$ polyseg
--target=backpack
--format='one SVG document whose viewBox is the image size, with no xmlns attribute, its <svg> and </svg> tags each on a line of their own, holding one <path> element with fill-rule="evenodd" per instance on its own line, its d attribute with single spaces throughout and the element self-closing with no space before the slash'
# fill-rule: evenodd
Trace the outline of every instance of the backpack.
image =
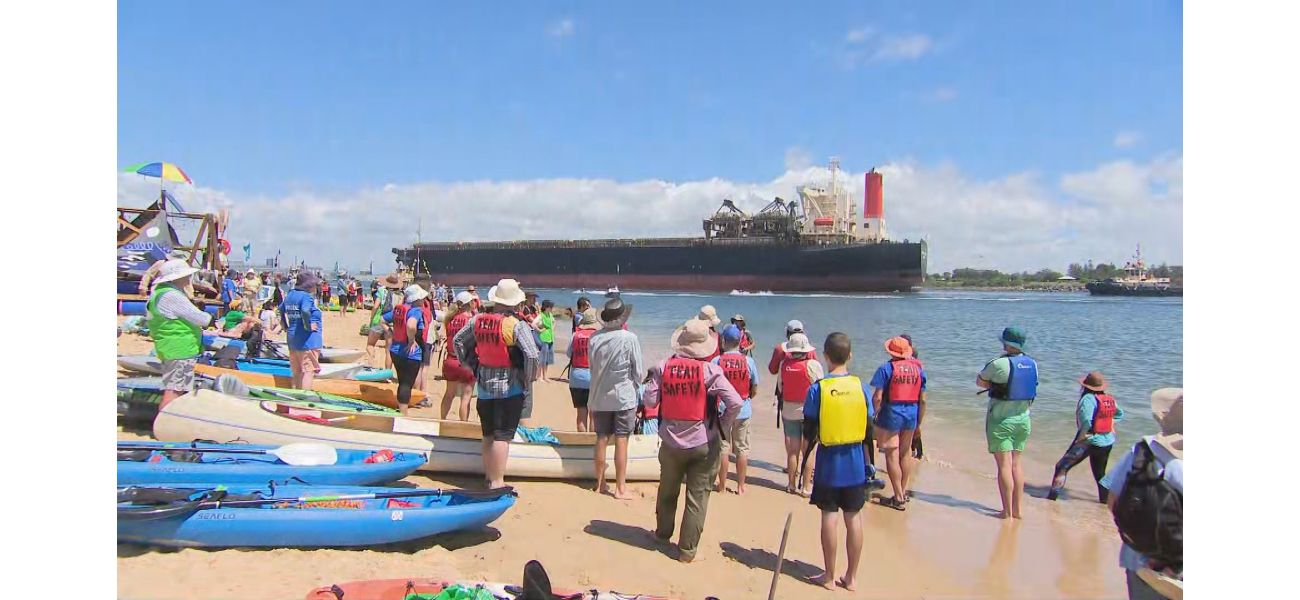
<svg viewBox="0 0 1300 600">
<path fill-rule="evenodd" d="M 1133 462 L 1113 512 L 1113 517 L 1124 543 L 1151 560 L 1182 572 L 1183 517 L 1182 492 L 1163 478 L 1163 469 L 1147 442 L 1141 441 L 1135 446 Z"/>
</svg>

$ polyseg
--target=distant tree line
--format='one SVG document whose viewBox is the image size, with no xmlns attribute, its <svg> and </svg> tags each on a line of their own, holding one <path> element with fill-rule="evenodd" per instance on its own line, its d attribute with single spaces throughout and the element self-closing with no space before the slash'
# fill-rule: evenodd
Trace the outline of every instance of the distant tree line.
<svg viewBox="0 0 1300 600">
<path fill-rule="evenodd" d="M 933 282 L 944 282 L 949 285 L 979 287 L 1021 287 L 1039 284 L 1061 284 L 1060 278 L 1067 274 L 1082 283 L 1123 276 L 1123 268 L 1110 263 L 1095 264 L 1090 260 L 1086 263 L 1070 263 L 1065 273 L 1046 268 L 1034 272 L 1006 273 L 996 270 L 987 269 L 959 268 L 947 272 L 930 274 L 929 279 Z M 1148 269 L 1153 277 L 1168 277 L 1176 281 L 1182 281 L 1182 266 L 1163 264 Z"/>
</svg>

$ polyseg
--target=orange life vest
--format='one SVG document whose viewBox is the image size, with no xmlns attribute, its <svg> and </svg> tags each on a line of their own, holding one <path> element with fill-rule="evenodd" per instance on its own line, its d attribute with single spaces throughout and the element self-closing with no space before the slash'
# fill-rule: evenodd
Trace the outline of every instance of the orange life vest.
<svg viewBox="0 0 1300 600">
<path fill-rule="evenodd" d="M 662 373 L 661 398 L 661 418 L 670 420 L 703 421 L 706 414 L 706 394 L 704 376 L 704 364 L 696 360 L 675 356 L 666 362 Z"/>
<path fill-rule="evenodd" d="M 572 335 L 571 356 L 572 366 L 576 368 L 590 368 L 589 349 L 590 338 L 596 331 L 589 329 L 580 329 Z"/>
<path fill-rule="evenodd" d="M 907 403 L 918 403 L 921 391 L 921 374 L 922 366 L 920 362 L 913 358 L 892 361 L 892 376 L 884 391 L 883 399 L 887 402 L 900 404 Z"/>
<path fill-rule="evenodd" d="M 1117 407 L 1115 399 L 1110 394 L 1094 394 L 1097 404 L 1094 411 L 1090 433 L 1095 434 L 1105 434 L 1112 433 L 1114 429 L 1114 417 L 1117 412 Z"/>
<path fill-rule="evenodd" d="M 802 358 L 788 357 L 782 361 L 780 375 L 782 390 L 782 401 L 798 404 L 803 404 L 806 399 L 807 393 L 812 383 L 807 372 L 807 362 L 811 358 L 807 354 Z"/>
<path fill-rule="evenodd" d="M 747 358 L 743 354 L 727 353 L 719 356 L 718 363 L 727 379 L 742 399 L 749 399 L 751 391 L 751 381 Z"/>
<path fill-rule="evenodd" d="M 487 313 L 478 315 L 474 320 L 474 334 L 476 342 L 475 350 L 480 365 L 495 368 L 507 368 L 511 366 L 508 347 L 504 338 L 502 328 L 502 321 L 506 315 L 501 313 Z"/>
</svg>

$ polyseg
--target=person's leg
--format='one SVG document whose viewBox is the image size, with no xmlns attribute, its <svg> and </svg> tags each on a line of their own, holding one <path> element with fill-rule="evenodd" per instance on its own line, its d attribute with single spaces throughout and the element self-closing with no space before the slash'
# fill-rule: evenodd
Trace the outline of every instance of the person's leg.
<svg viewBox="0 0 1300 600">
<path fill-rule="evenodd" d="M 397 399 L 399 409 L 402 415 L 408 414 L 414 381 L 418 373 L 419 363 L 404 356 L 394 358 L 398 378 Z"/>
<path fill-rule="evenodd" d="M 447 380 L 444 392 L 440 405 L 440 419 L 447 419 L 452 407 L 453 402 L 457 395 L 459 390 L 459 384 L 453 381 Z"/>
<path fill-rule="evenodd" d="M 839 512 L 835 511 L 821 510 L 820 539 L 824 562 L 824 574 L 814 582 L 825 588 L 834 590 L 834 574 L 836 567 L 836 528 Z"/>
<path fill-rule="evenodd" d="M 302 389 L 302 351 L 290 350 L 289 353 L 290 357 L 291 381 L 291 387 L 294 389 Z"/>
<path fill-rule="evenodd" d="M 889 478 L 894 498 L 898 503 L 906 500 L 900 464 L 899 448 L 900 438 L 898 431 L 890 431 L 882 428 L 877 430 L 880 434 L 880 446 L 885 453 L 887 474 Z"/>
<path fill-rule="evenodd" d="M 488 478 L 488 483 L 489 489 L 504 487 L 504 476 L 507 468 L 510 442 L 494 439 L 491 445 L 491 454 L 489 463 Z"/>
<path fill-rule="evenodd" d="M 1056 500 L 1065 487 L 1069 471 L 1080 463 L 1083 459 L 1089 455 L 1089 445 L 1086 440 L 1073 442 L 1067 449 L 1055 465 L 1054 473 L 1047 499 Z"/>
<path fill-rule="evenodd" d="M 1012 511 L 1012 495 L 1014 491 L 1014 481 L 1012 473 L 1011 452 L 994 452 L 994 457 L 997 469 L 998 488 L 1002 504 L 1002 511 L 998 517 L 1004 519 L 1010 518 Z"/>
<path fill-rule="evenodd" d="M 304 363 L 302 367 L 302 389 L 311 390 L 316 375 L 320 370 L 319 349 L 313 349 L 311 350 L 305 350 L 303 354 L 304 359 Z"/>
<path fill-rule="evenodd" d="M 799 469 L 800 451 L 801 438 L 792 437 L 789 431 L 791 422 L 787 421 L 784 439 L 786 453 L 788 482 L 786 491 L 790 493 L 797 493 L 797 486 L 796 488 Z"/>
<path fill-rule="evenodd" d="M 843 518 L 846 528 L 846 538 L 847 568 L 841 582 L 844 588 L 850 591 L 856 591 L 856 579 L 863 547 L 863 533 L 862 514 L 860 510 L 852 512 L 844 511 Z"/>
<path fill-rule="evenodd" d="M 524 396 L 515 396 L 494 401 L 499 403 L 494 417 L 496 421 L 491 452 L 490 470 L 488 472 L 490 488 L 499 488 L 505 485 L 504 478 L 508 465 L 509 447 L 519 425 L 525 400 Z"/>
<path fill-rule="evenodd" d="M 912 458 L 911 450 L 914 430 L 910 429 L 904 429 L 899 432 L 897 454 L 898 458 L 901 478 L 902 497 L 905 502 L 908 498 L 910 487 L 911 475 L 915 466 L 915 462 Z"/>
<path fill-rule="evenodd" d="M 577 408 L 576 423 L 577 431 L 582 432 L 587 432 L 590 419 L 590 413 L 588 408 Z"/>
<path fill-rule="evenodd" d="M 1012 511 L 1011 516 L 1017 519 L 1022 517 L 1021 506 L 1024 490 L 1024 485 L 1023 462 L 1021 458 L 1021 451 L 1017 450 L 1013 450 L 1010 455 L 1012 469 L 1013 487 L 1012 503 L 1011 504 Z"/>
<path fill-rule="evenodd" d="M 1092 446 L 1090 449 L 1090 465 L 1098 491 L 1099 502 L 1103 504 L 1107 503 L 1109 492 L 1100 482 L 1107 472 L 1108 459 L 1113 446 Z"/>
<path fill-rule="evenodd" d="M 720 457 L 716 480 L 715 491 L 719 493 L 724 492 L 729 469 L 730 469 L 730 459 L 731 449 L 733 445 L 730 440 L 734 438 L 734 431 L 728 434 L 729 440 L 722 442 Z"/>
<path fill-rule="evenodd" d="M 629 435 L 614 435 L 616 484 L 614 496 L 618 499 L 625 499 L 630 498 L 626 490 L 626 482 Z"/>
<path fill-rule="evenodd" d="M 813 472 L 813 468 L 803 468 L 802 460 L 799 460 L 802 472 L 802 479 L 800 488 L 802 495 L 807 496 L 811 493 Z M 805 452 L 812 452 L 808 446 L 809 442 L 803 440 L 801 435 L 800 451 L 800 457 Z"/>
<path fill-rule="evenodd" d="M 705 522 L 712 481 L 721 452 L 720 440 L 715 439 L 706 446 L 692 449 L 693 456 L 686 468 L 686 504 L 679 539 L 679 561 L 689 562 L 694 559 Z"/>
<path fill-rule="evenodd" d="M 747 459 L 749 448 L 750 419 L 737 420 L 737 426 L 733 428 L 733 440 L 732 445 L 736 452 L 736 471 L 738 483 L 736 495 L 744 495 L 746 489 Z"/>
<path fill-rule="evenodd" d="M 492 446 L 496 424 L 496 401 L 484 399 L 480 397 L 477 402 L 476 409 L 480 421 L 482 438 L 481 455 L 484 471 L 484 483 L 490 488 L 490 478 L 492 455 Z"/>
<path fill-rule="evenodd" d="M 594 451 L 594 471 L 596 478 L 595 492 L 602 494 L 608 493 L 606 477 L 607 461 L 606 463 L 607 449 L 610 436 L 605 434 L 598 433 Z M 597 420 L 599 423 L 600 417 L 598 412 Z"/>
<path fill-rule="evenodd" d="M 657 538 L 664 541 L 670 540 L 674 532 L 677 506 L 683 480 L 685 476 L 684 465 L 684 455 L 687 451 L 672 448 L 665 444 L 660 444 L 659 459 L 661 466 L 661 476 L 657 490 L 656 503 L 656 529 L 654 533 Z"/>
</svg>

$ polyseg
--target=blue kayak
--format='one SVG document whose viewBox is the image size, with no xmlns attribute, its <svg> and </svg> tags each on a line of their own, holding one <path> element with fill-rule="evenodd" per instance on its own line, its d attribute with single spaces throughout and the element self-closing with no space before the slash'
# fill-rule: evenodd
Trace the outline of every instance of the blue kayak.
<svg viewBox="0 0 1300 600">
<path fill-rule="evenodd" d="M 408 541 L 448 532 L 482 527 L 497 519 L 516 502 L 515 493 L 509 488 L 484 492 L 448 491 L 366 487 L 281 485 L 259 486 L 226 485 L 219 491 L 215 485 L 119 486 L 118 490 L 118 541 L 181 547 L 358 547 Z M 402 496 L 397 498 L 367 498 L 371 493 Z"/>
<path fill-rule="evenodd" d="M 369 450 L 336 449 L 337 460 L 336 464 L 307 466 L 287 464 L 272 454 L 249 454 L 250 450 L 275 450 L 278 446 L 235 444 L 139 442 L 118 442 L 117 484 L 206 483 L 228 483 L 261 484 L 274 480 L 285 480 L 295 477 L 310 485 L 377 485 L 398 480 L 409 475 L 426 462 L 424 454 L 405 452 L 392 452 L 392 461 L 366 463 L 365 459 L 377 453 Z M 219 450 L 235 450 L 240 452 L 223 452 Z"/>
</svg>

